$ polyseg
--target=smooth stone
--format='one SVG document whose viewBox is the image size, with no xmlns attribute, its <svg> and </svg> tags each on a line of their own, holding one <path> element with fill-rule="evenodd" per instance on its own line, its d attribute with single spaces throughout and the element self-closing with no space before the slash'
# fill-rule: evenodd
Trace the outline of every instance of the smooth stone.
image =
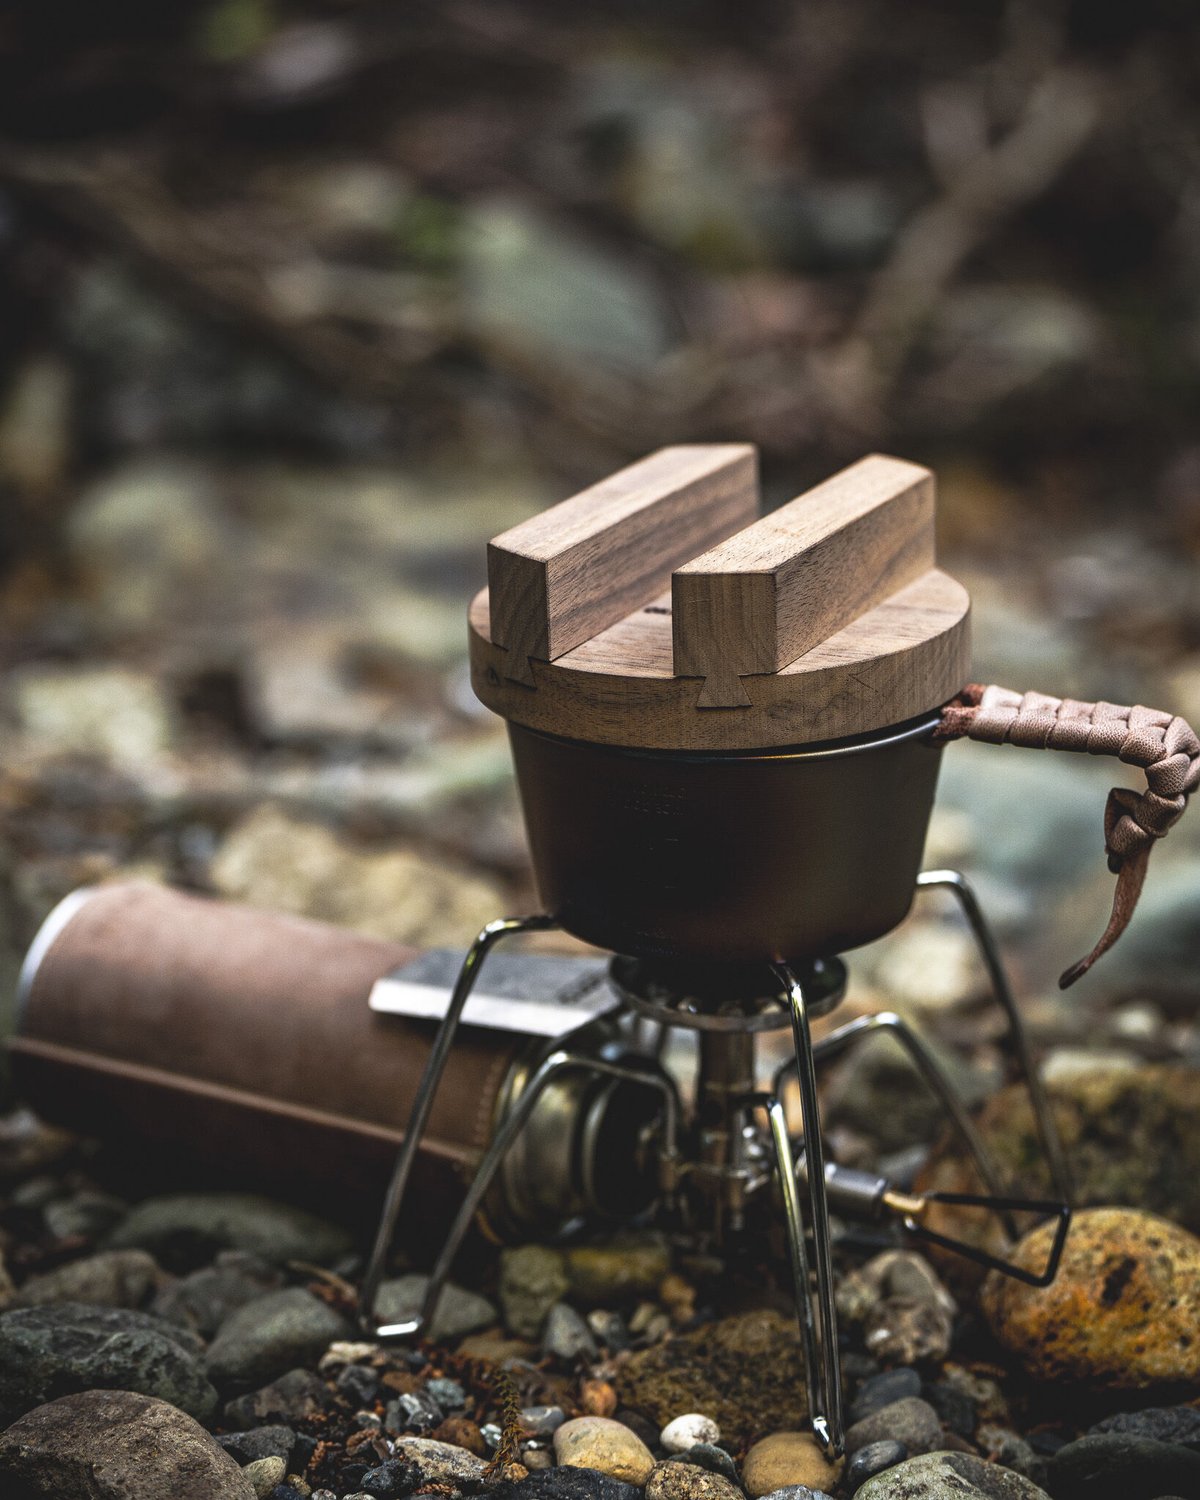
<svg viewBox="0 0 1200 1500">
<path fill-rule="evenodd" d="M 853 1424 L 902 1398 L 921 1395 L 922 1381 L 917 1371 L 910 1368 L 898 1368 L 884 1371 L 863 1381 L 849 1407 L 848 1413 L 849 1421 Z"/>
<path fill-rule="evenodd" d="M 581 1315 L 568 1304 L 559 1302 L 551 1308 L 546 1316 L 542 1340 L 542 1346 L 545 1353 L 565 1363 L 571 1363 L 583 1359 L 594 1359 L 599 1351 L 588 1325 Z"/>
<path fill-rule="evenodd" d="M 437 1377 L 427 1380 L 425 1388 L 427 1395 L 446 1413 L 463 1409 L 467 1403 L 467 1394 L 460 1382 L 449 1377 Z"/>
<path fill-rule="evenodd" d="M 0 1421 L 9 1421 L 60 1393 L 99 1389 L 121 1389 L 159 1398 L 203 1421 L 216 1406 L 216 1393 L 200 1366 L 201 1343 L 196 1337 L 150 1315 L 132 1310 L 71 1303 L 15 1310 L 0 1315 Z"/>
<path fill-rule="evenodd" d="M 974 1435 L 977 1448 L 995 1462 L 1040 1483 L 1045 1477 L 1045 1459 L 1037 1454 L 1032 1446 L 1016 1432 L 990 1424 L 982 1424 Z"/>
<path fill-rule="evenodd" d="M 244 1472 L 196 1421 L 170 1404 L 145 1395 L 119 1390 L 91 1390 L 63 1397 L 27 1413 L 0 1435 L 0 1492 L 9 1500 L 186 1500 L 254 1500 L 255 1490 Z"/>
<path fill-rule="evenodd" d="M 641 1500 L 641 1488 L 596 1471 L 573 1467 L 557 1467 L 531 1473 L 523 1480 L 497 1485 L 489 1494 L 505 1500 Z"/>
<path fill-rule="evenodd" d="M 1130 1412 L 1121 1412 L 1104 1419 L 1091 1428 L 1088 1435 L 1117 1432 L 1193 1448 L 1200 1452 L 1200 1409 L 1186 1404 L 1162 1408 L 1148 1408 Z"/>
<path fill-rule="evenodd" d="M 942 1427 L 938 1415 L 931 1405 L 919 1397 L 908 1396 L 877 1410 L 853 1425 L 846 1433 L 846 1450 L 849 1457 L 871 1444 L 893 1439 L 903 1444 L 911 1455 L 931 1452 L 942 1444 Z"/>
<path fill-rule="evenodd" d="M 891 1438 L 867 1444 L 857 1451 L 849 1460 L 844 1477 L 845 1484 L 852 1495 L 866 1480 L 900 1463 L 909 1456 L 908 1449 L 903 1442 Z"/>
<path fill-rule="evenodd" d="M 947 1382 L 932 1382 L 923 1386 L 920 1393 L 937 1413 L 944 1427 L 967 1439 L 972 1438 L 977 1424 L 977 1406 L 975 1401 L 963 1390 Z"/>
<path fill-rule="evenodd" d="M 235 1311 L 269 1292 L 279 1289 L 283 1283 L 282 1273 L 274 1266 L 257 1256 L 245 1251 L 224 1251 L 219 1253 L 214 1264 L 183 1276 L 160 1291 L 150 1308 L 155 1314 L 181 1326 L 191 1328 L 208 1340 Z M 140 1252 L 112 1252 L 132 1254 Z"/>
<path fill-rule="evenodd" d="M 667 1461 L 656 1465 L 645 1485 L 645 1500 L 742 1500 L 742 1491 L 723 1476 L 693 1465 L 676 1461 Z"/>
<path fill-rule="evenodd" d="M 444 1443 L 431 1438 L 401 1437 L 394 1442 L 394 1456 L 414 1466 L 417 1485 L 435 1485 L 466 1486 L 477 1488 L 486 1467 L 485 1461 L 463 1448 Z"/>
<path fill-rule="evenodd" d="M 555 1405 L 542 1405 L 523 1408 L 520 1413 L 520 1423 L 523 1434 L 531 1438 L 551 1438 L 555 1432 L 567 1420 L 562 1407 Z"/>
<path fill-rule="evenodd" d="M 1162 1218 L 1129 1209 L 1090 1209 L 1075 1214 L 1056 1279 L 1048 1288 L 1034 1288 L 991 1272 L 982 1288 L 981 1305 L 994 1335 L 1034 1379 L 1047 1382 L 1075 1382 L 1111 1389 L 1146 1389 L 1161 1385 L 1196 1385 L 1200 1378 L 1200 1239 Z M 1030 1232 L 1013 1251 L 1016 1263 L 1029 1271 L 1043 1266 L 1055 1227 L 1048 1223 Z"/>
<path fill-rule="evenodd" d="M 830 1489 L 837 1481 L 842 1469 L 841 1461 L 831 1462 L 810 1432 L 782 1431 L 762 1439 L 750 1448 L 743 1463 L 743 1482 L 747 1493 L 754 1500 L 786 1486 L 804 1485 L 816 1489 Z"/>
<path fill-rule="evenodd" d="M 292 1428 L 281 1425 L 268 1425 L 242 1432 L 223 1434 L 216 1438 L 217 1443 L 242 1466 L 264 1458 L 277 1457 L 287 1464 L 296 1445 L 296 1433 Z"/>
<path fill-rule="evenodd" d="M 670 1252 L 666 1239 L 659 1232 L 650 1230 L 621 1231 L 601 1242 L 568 1247 L 563 1254 L 571 1295 L 586 1303 L 607 1306 L 654 1295 L 670 1270 Z"/>
<path fill-rule="evenodd" d="M 270 1456 L 252 1461 L 243 1468 L 243 1473 L 253 1486 L 257 1500 L 263 1500 L 284 1480 L 287 1471 L 285 1461 L 277 1456 Z"/>
<path fill-rule="evenodd" d="M 610 1418 L 580 1417 L 564 1423 L 554 1433 L 554 1448 L 557 1461 L 562 1466 L 597 1470 L 614 1478 L 639 1486 L 644 1485 L 655 1465 L 654 1457 L 645 1443 L 625 1425 Z"/>
<path fill-rule="evenodd" d="M 1086 1436 L 1064 1446 L 1048 1461 L 1046 1482 L 1056 1500 L 1152 1500 L 1169 1494 L 1200 1496 L 1200 1454 L 1183 1446 L 1118 1432 Z"/>
<path fill-rule="evenodd" d="M 911 1458 L 866 1481 L 856 1492 L 855 1500 L 1051 1500 L 1047 1493 L 1027 1478 L 965 1453 L 939 1451 Z"/>
<path fill-rule="evenodd" d="M 224 1409 L 225 1419 L 231 1426 L 244 1431 L 265 1425 L 285 1424 L 292 1426 L 324 1410 L 331 1396 L 328 1388 L 320 1378 L 307 1369 L 293 1369 L 274 1381 L 257 1390 L 238 1397 L 227 1403 Z"/>
<path fill-rule="evenodd" d="M 562 1254 L 536 1243 L 504 1250 L 501 1255 L 499 1290 L 499 1299 L 507 1328 L 519 1338 L 538 1339 L 551 1307 L 562 1300 L 569 1287 Z"/>
<path fill-rule="evenodd" d="M 105 1251 L 28 1278 L 16 1293 L 10 1305 L 16 1307 L 44 1306 L 69 1302 L 132 1309 L 140 1308 L 165 1278 L 153 1258 L 147 1252 L 137 1249 Z"/>
<path fill-rule="evenodd" d="M 768 1496 L 762 1497 L 762 1500 L 832 1500 L 824 1490 L 814 1489 L 806 1485 L 790 1485 L 771 1492 Z"/>
<path fill-rule="evenodd" d="M 192 1270 L 213 1259 L 218 1251 L 228 1249 L 248 1251 L 278 1265 L 295 1259 L 320 1265 L 331 1265 L 352 1248 L 352 1239 L 346 1231 L 306 1211 L 257 1195 L 216 1193 L 184 1193 L 151 1198 L 134 1207 L 120 1225 L 108 1235 L 108 1248 L 138 1247 L 151 1251 L 161 1263 L 174 1270 Z"/>
<path fill-rule="evenodd" d="M 669 1454 L 680 1454 L 700 1444 L 715 1445 L 720 1441 L 721 1433 L 718 1424 L 710 1417 L 701 1413 L 688 1413 L 675 1418 L 664 1426 L 660 1434 L 661 1447 Z"/>
<path fill-rule="evenodd" d="M 496 1307 L 485 1297 L 448 1282 L 443 1288 L 432 1323 L 425 1335 L 435 1342 L 458 1339 L 494 1324 L 499 1319 Z M 381 1324 L 406 1322 L 419 1313 L 429 1278 L 420 1273 L 411 1273 L 400 1277 L 386 1280 L 380 1284 L 375 1311 L 376 1319 Z"/>
<path fill-rule="evenodd" d="M 677 1461 L 692 1464 L 723 1476 L 740 1488 L 741 1479 L 734 1459 L 725 1449 L 714 1444 L 699 1444 L 675 1455 Z"/>
<path fill-rule="evenodd" d="M 256 1386 L 296 1367 L 315 1362 L 333 1340 L 345 1338 L 353 1331 L 350 1324 L 333 1308 L 304 1289 L 297 1286 L 270 1293 L 234 1312 L 221 1328 L 208 1351 L 206 1366 L 210 1379 L 219 1386 Z"/>
</svg>

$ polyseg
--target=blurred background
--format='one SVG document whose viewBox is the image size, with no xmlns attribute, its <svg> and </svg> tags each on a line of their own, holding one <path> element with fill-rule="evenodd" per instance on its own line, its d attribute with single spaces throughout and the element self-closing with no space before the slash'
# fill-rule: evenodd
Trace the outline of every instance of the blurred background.
<svg viewBox="0 0 1200 1500">
<path fill-rule="evenodd" d="M 1200 16 L 1186 0 L 1036 0 L 956 5 L 927 0 L 552 3 L 548 0 L 214 0 L 172 4 L 14 0 L 0 18 L 0 960 L 6 996 L 22 949 L 53 902 L 78 883 L 131 870 L 424 943 L 464 944 L 482 920 L 532 900 L 502 728 L 474 704 L 465 681 L 465 601 L 482 579 L 486 538 L 664 442 L 747 439 L 760 445 L 768 499 L 777 504 L 868 450 L 883 449 L 937 468 L 943 559 L 975 596 L 978 676 L 1015 687 L 1165 706 L 1200 718 Z M 1044 1035 L 1071 1044 L 1088 1009 L 1049 996 L 1058 969 L 1089 947 L 1108 910 L 1100 815 L 1114 766 L 970 746 L 950 751 L 929 857 L 971 867 L 1033 993 Z M 1112 1036 L 1177 1055 L 1200 1049 L 1194 1025 L 1200 842 L 1185 823 L 1158 856 L 1135 929 L 1085 986 L 1128 1001 Z M 919 1007 L 973 983 L 956 931 L 933 923 L 906 933 L 880 973 Z"/>
</svg>

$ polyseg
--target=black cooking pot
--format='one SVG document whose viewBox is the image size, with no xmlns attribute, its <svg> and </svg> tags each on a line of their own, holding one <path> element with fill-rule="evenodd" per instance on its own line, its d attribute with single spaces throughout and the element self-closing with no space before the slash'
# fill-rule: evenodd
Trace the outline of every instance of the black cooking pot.
<svg viewBox="0 0 1200 1500">
<path fill-rule="evenodd" d="M 703 958 L 720 961 L 797 960 L 831 956 L 879 938 L 903 920 L 911 903 L 937 784 L 941 750 L 931 740 L 937 714 L 852 739 L 771 751 L 683 753 L 612 747 L 555 737 L 509 722 L 510 739 L 537 884 L 545 906 L 570 933 L 599 946 L 636 957 Z"/>
</svg>

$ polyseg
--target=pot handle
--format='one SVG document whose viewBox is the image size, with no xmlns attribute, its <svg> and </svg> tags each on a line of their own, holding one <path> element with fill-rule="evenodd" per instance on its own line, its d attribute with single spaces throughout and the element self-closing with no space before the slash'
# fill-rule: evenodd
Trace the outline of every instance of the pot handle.
<svg viewBox="0 0 1200 1500">
<path fill-rule="evenodd" d="M 1144 770 L 1148 788 L 1141 793 L 1123 787 L 1110 790 L 1104 813 L 1105 844 L 1109 868 L 1118 878 L 1108 926 L 1091 952 L 1059 977 L 1063 990 L 1080 978 L 1119 939 L 1132 916 L 1142 889 L 1151 848 L 1180 819 L 1191 793 L 1200 785 L 1200 740 L 1185 719 L 1154 709 L 1060 699 L 1034 692 L 1023 694 L 997 686 L 969 685 L 944 707 L 933 738 L 942 742 L 964 737 L 989 743 L 1113 755 Z"/>
</svg>

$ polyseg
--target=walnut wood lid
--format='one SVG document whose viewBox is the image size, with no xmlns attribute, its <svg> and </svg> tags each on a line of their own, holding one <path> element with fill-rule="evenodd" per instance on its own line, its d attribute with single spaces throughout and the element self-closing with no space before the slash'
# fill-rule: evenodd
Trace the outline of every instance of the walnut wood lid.
<svg viewBox="0 0 1200 1500">
<path fill-rule="evenodd" d="M 969 678 L 969 599 L 963 587 L 934 566 L 934 477 L 927 469 L 882 455 L 867 457 L 772 513 L 759 518 L 755 449 L 743 444 L 666 448 L 495 538 L 489 545 L 489 585 L 470 605 L 472 686 L 483 703 L 511 721 L 575 740 L 653 749 L 761 749 L 841 739 L 903 722 L 943 705 Z"/>
</svg>

